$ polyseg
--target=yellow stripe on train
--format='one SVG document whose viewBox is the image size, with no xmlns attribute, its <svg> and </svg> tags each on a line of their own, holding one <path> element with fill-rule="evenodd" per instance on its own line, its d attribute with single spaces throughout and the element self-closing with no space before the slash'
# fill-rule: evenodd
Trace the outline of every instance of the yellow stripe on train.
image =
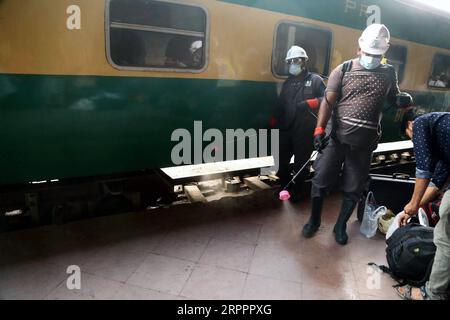
<svg viewBox="0 0 450 320">
<path fill-rule="evenodd" d="M 132 76 L 145 77 L 167 77 L 267 81 L 272 82 L 281 80 L 273 75 L 271 65 L 275 28 L 280 21 L 302 22 L 330 30 L 333 35 L 331 62 L 332 69 L 343 61 L 356 55 L 357 41 L 361 31 L 337 25 L 294 16 L 216 1 L 197 0 L 180 2 L 201 5 L 207 10 L 209 26 L 209 47 L 207 67 L 203 72 L 195 73 L 148 71 L 123 71 L 114 68 L 107 60 L 105 30 L 105 0 L 2 0 L 0 4 L 0 73 L 56 75 Z M 428 90 L 426 84 L 429 76 L 434 54 L 440 52 L 450 54 L 449 50 L 441 49 L 393 38 L 391 42 L 408 47 L 408 56 L 402 88 L 412 90 Z M 67 26 L 67 20 L 70 16 L 67 12 L 67 8 L 75 3 L 80 9 L 80 29 L 69 30 Z"/>
</svg>

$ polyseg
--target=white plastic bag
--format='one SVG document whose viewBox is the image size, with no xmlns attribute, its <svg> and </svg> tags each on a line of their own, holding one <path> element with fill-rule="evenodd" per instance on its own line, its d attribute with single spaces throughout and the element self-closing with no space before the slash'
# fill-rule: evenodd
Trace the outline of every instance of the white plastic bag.
<svg viewBox="0 0 450 320">
<path fill-rule="evenodd" d="M 382 216 L 387 212 L 387 208 L 384 206 L 379 206 L 376 202 L 372 192 L 369 192 L 367 196 L 365 206 L 363 219 L 360 228 L 360 232 L 366 236 L 367 238 L 371 238 L 375 235 L 378 228 L 378 219 Z"/>
<path fill-rule="evenodd" d="M 428 218 L 425 212 L 422 208 L 419 208 L 418 215 L 419 223 L 423 226 L 428 227 L 430 226 Z"/>
<path fill-rule="evenodd" d="M 398 214 L 397 214 L 389 228 L 386 234 L 386 241 L 399 227 L 399 219 L 401 215 L 404 211 L 403 211 Z M 419 208 L 418 216 L 419 220 L 419 223 L 423 226 L 429 227 L 429 222 L 427 217 L 426 214 L 422 208 Z M 407 221 L 408 224 L 411 220 L 411 218 L 410 217 Z"/>
<path fill-rule="evenodd" d="M 396 215 L 396 216 L 390 226 L 386 234 L 386 240 L 390 238 L 390 237 L 399 227 L 399 219 L 403 211 Z"/>
</svg>

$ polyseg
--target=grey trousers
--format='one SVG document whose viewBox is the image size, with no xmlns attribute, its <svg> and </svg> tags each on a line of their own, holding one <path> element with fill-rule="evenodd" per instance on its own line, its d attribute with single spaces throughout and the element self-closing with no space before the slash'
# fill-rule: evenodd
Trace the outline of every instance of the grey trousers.
<svg viewBox="0 0 450 320">
<path fill-rule="evenodd" d="M 450 283 L 450 225 L 449 221 L 450 209 L 450 190 L 447 190 L 442 200 L 439 212 L 440 219 L 434 230 L 434 242 L 437 248 L 431 273 L 430 278 L 426 285 L 426 291 L 430 298 L 434 300 L 441 300 L 446 298 L 446 292 Z"/>
<path fill-rule="evenodd" d="M 342 190 L 345 198 L 355 201 L 359 200 L 363 190 L 369 174 L 373 150 L 370 148 L 360 148 L 351 146 L 346 144 L 341 144 L 338 140 L 330 139 L 330 143 L 315 160 L 313 167 L 315 171 L 312 182 L 311 197 L 323 197 L 337 182 L 343 166 L 342 181 Z"/>
</svg>

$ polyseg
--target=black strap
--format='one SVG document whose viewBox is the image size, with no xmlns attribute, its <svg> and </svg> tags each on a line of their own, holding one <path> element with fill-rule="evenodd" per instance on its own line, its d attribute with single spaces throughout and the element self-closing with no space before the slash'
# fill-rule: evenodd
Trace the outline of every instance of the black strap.
<svg viewBox="0 0 450 320">
<path fill-rule="evenodd" d="M 393 274 L 390 268 L 384 265 L 378 265 L 375 263 L 371 262 L 367 264 L 370 266 L 375 266 L 381 270 L 381 271 L 390 275 L 397 283 L 396 285 L 393 285 L 393 287 L 399 287 L 403 286 L 407 284 L 404 280 L 400 279 Z"/>
<path fill-rule="evenodd" d="M 424 276 L 421 280 L 410 280 L 400 279 L 394 275 L 389 267 L 382 265 L 376 265 L 378 264 L 371 262 L 367 264 L 370 266 L 375 266 L 385 273 L 389 274 L 397 283 L 396 285 L 393 285 L 393 287 L 399 287 L 403 286 L 407 284 L 417 287 L 420 287 L 424 285 L 428 280 L 431 274 L 434 258 L 430 261 L 430 262 L 427 268 L 427 270 Z"/>
<path fill-rule="evenodd" d="M 342 81 L 344 77 L 345 73 L 350 71 L 352 67 L 353 61 L 354 60 L 348 60 L 343 63 L 342 69 L 341 84 L 341 88 L 342 86 Z"/>
<path fill-rule="evenodd" d="M 343 63 L 341 71 L 342 73 L 340 81 L 339 91 L 339 96 L 335 104 L 335 106 L 338 104 L 342 97 L 342 84 L 345 74 L 351 70 L 353 62 L 353 60 L 348 60 Z M 334 107 L 332 107 L 332 117 L 331 115 L 332 121 L 332 128 L 331 133 L 330 135 L 336 140 L 338 140 L 336 135 L 337 121 L 335 114 Z M 326 97 L 326 92 L 325 94 L 325 99 Z"/>
<path fill-rule="evenodd" d="M 300 93 L 301 93 L 302 97 L 301 102 L 303 102 L 305 98 L 304 92 L 306 83 L 308 80 L 309 82 L 312 77 L 312 73 L 308 72 L 304 79 L 303 78 L 303 83 L 301 89 L 297 91 L 297 92 L 294 97 L 295 107 L 295 114 L 294 118 L 297 118 L 299 109 L 298 111 L 297 99 Z M 305 110 L 308 111 L 310 110 Z M 312 82 L 312 80 L 310 81 Z M 311 84 L 312 87 L 312 83 Z"/>
<path fill-rule="evenodd" d="M 301 92 L 302 96 L 302 101 L 305 98 L 304 93 L 306 82 L 311 78 L 312 74 L 308 72 L 308 73 L 303 80 L 303 84 L 302 85 L 301 90 L 298 90 L 297 93 L 294 98 L 294 101 L 297 101 L 297 98 L 300 92 Z"/>
</svg>

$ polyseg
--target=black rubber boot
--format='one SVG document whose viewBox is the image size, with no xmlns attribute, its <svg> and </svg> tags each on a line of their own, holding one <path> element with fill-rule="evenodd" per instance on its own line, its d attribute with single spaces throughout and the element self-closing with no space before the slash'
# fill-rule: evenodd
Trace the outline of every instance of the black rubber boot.
<svg viewBox="0 0 450 320">
<path fill-rule="evenodd" d="M 335 238 L 336 242 L 342 245 L 343 245 L 347 244 L 348 238 L 348 236 L 346 232 L 346 226 L 347 222 L 352 214 L 357 204 L 357 202 L 352 200 L 346 199 L 344 199 L 342 203 L 341 210 L 335 226 L 333 230 L 335 234 Z"/>
<path fill-rule="evenodd" d="M 309 238 L 313 236 L 316 232 L 320 226 L 321 222 L 321 214 L 324 198 L 322 197 L 314 197 L 312 198 L 311 199 L 311 206 L 312 206 L 310 219 L 309 219 L 308 223 L 304 225 L 303 230 L 302 232 L 304 237 Z"/>
</svg>

